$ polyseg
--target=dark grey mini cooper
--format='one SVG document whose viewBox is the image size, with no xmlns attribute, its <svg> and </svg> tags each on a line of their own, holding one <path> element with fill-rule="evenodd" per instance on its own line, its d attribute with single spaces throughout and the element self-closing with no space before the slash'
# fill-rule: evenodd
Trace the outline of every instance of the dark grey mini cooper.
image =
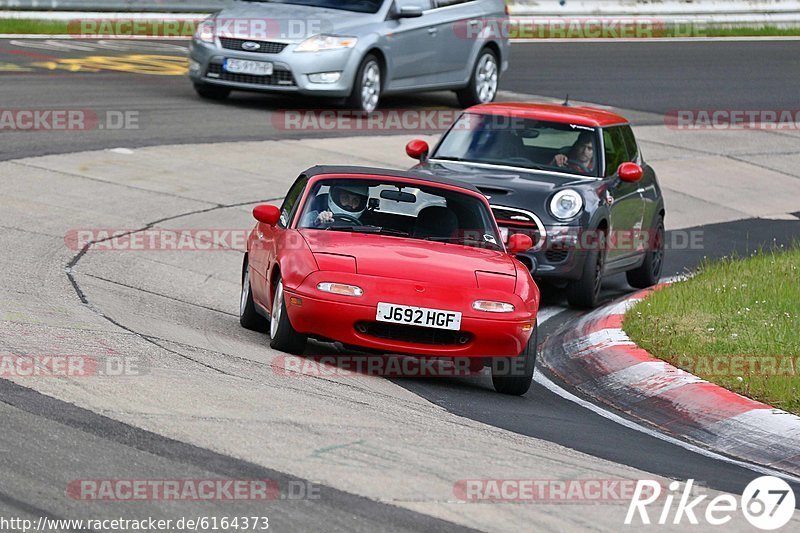
<svg viewBox="0 0 800 533">
<path fill-rule="evenodd" d="M 498 103 L 473 106 L 460 116 L 432 151 L 424 141 L 412 140 L 406 147 L 407 154 L 421 162 L 414 168 L 472 183 L 488 197 L 502 234 L 527 233 L 533 239 L 533 248 L 516 256 L 531 270 L 535 279 L 565 287 L 569 304 L 578 307 L 595 307 L 598 303 L 603 276 L 625 271 L 630 286 L 644 288 L 658 283 L 662 269 L 664 250 L 664 200 L 654 171 L 643 159 L 629 122 L 621 116 L 607 111 L 585 107 L 551 105 Z"/>
</svg>

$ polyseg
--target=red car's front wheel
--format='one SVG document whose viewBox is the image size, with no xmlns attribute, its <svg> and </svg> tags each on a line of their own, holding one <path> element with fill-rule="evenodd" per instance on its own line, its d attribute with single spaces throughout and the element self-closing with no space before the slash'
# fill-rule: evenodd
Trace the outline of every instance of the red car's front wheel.
<svg viewBox="0 0 800 533">
<path fill-rule="evenodd" d="M 284 295 L 284 290 L 282 281 L 279 277 L 275 288 L 272 306 L 270 325 L 270 333 L 271 339 L 270 346 L 274 349 L 285 352 L 298 355 L 303 353 L 307 340 L 307 336 L 299 333 L 295 330 L 290 321 L 288 315 Z"/>
<path fill-rule="evenodd" d="M 495 390 L 500 393 L 511 395 L 523 395 L 528 391 L 531 385 L 535 368 L 538 346 L 538 328 L 534 328 L 530 338 L 523 351 L 518 357 L 492 358 L 492 379 Z"/>
</svg>

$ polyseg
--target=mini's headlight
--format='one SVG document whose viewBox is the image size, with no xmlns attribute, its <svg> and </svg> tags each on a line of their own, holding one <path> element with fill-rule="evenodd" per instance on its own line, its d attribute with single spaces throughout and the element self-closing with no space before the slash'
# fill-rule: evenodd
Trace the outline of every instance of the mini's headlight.
<svg viewBox="0 0 800 533">
<path fill-rule="evenodd" d="M 555 194 L 552 198 L 550 204 L 550 210 L 553 216 L 560 220 L 568 220 L 573 218 L 579 214 L 583 206 L 583 200 L 581 194 L 572 189 L 565 189 Z"/>
<path fill-rule="evenodd" d="M 363 295 L 363 291 L 360 287 L 344 284 L 332 282 L 324 282 L 317 285 L 318 290 L 334 294 L 359 297 Z"/>
<path fill-rule="evenodd" d="M 213 43 L 215 38 L 215 25 L 213 20 L 203 20 L 198 26 L 194 35 L 194 38 L 197 40 L 208 43 Z"/>
<path fill-rule="evenodd" d="M 295 48 L 294 52 L 315 52 L 340 49 L 353 48 L 357 42 L 357 38 L 353 37 L 340 36 L 321 34 L 310 37 L 303 41 Z"/>
<path fill-rule="evenodd" d="M 514 304 L 504 302 L 479 300 L 473 302 L 472 307 L 475 310 L 496 313 L 509 313 L 515 310 Z"/>
</svg>

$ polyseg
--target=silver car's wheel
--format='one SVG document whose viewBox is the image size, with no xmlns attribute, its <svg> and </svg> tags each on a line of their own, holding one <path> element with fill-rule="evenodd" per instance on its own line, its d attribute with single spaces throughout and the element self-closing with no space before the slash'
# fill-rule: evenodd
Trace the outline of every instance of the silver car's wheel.
<svg viewBox="0 0 800 533">
<path fill-rule="evenodd" d="M 373 112 L 378 106 L 382 89 L 382 82 L 381 67 L 377 58 L 372 55 L 368 55 L 364 60 L 359 68 L 351 95 L 348 102 L 349 107 L 369 113 Z"/>
<path fill-rule="evenodd" d="M 468 85 L 463 89 L 456 91 L 459 102 L 462 107 L 468 107 L 493 101 L 497 93 L 499 81 L 499 71 L 497 55 L 489 48 L 484 48 L 480 53 L 474 65 Z"/>
<path fill-rule="evenodd" d="M 476 68 L 476 91 L 480 103 L 487 103 L 493 101 L 497 92 L 498 82 L 498 70 L 497 63 L 492 53 L 486 53 L 481 58 Z"/>
</svg>

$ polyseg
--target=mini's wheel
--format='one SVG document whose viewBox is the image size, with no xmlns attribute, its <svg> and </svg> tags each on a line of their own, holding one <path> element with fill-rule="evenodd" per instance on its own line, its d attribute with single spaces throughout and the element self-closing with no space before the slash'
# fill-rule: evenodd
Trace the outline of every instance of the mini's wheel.
<svg viewBox="0 0 800 533">
<path fill-rule="evenodd" d="M 629 284 L 635 288 L 646 288 L 655 285 L 659 281 L 663 267 L 665 231 L 664 226 L 663 219 L 659 218 L 652 241 L 648 243 L 650 250 L 646 253 L 644 261 L 641 266 L 633 270 L 626 272 L 626 277 Z"/>
</svg>

